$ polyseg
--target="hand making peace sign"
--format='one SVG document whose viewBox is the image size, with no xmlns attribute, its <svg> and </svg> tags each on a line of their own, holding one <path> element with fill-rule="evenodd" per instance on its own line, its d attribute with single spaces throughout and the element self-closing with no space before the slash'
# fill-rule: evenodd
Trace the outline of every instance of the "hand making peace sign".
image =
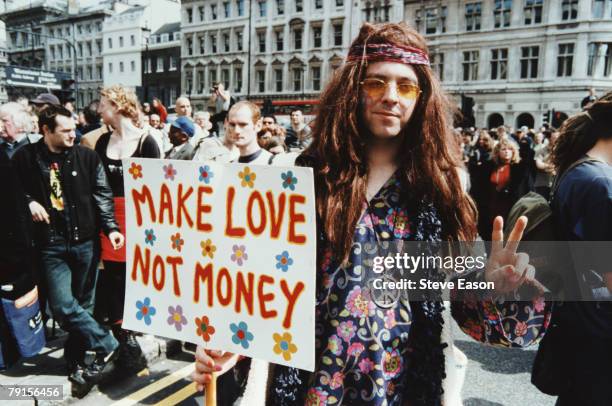
<svg viewBox="0 0 612 406">
<path fill-rule="evenodd" d="M 486 281 L 494 282 L 495 286 L 495 291 L 500 294 L 504 294 L 515 290 L 525 283 L 533 286 L 538 292 L 540 296 L 544 294 L 545 288 L 538 281 L 534 279 L 535 274 L 535 270 L 533 266 L 529 264 L 529 254 L 516 252 L 521 240 L 528 221 L 526 217 L 522 216 L 518 219 L 510 234 L 505 246 L 503 240 L 503 219 L 500 215 L 494 219 L 492 237 L 492 244 L 491 253 L 485 269 L 485 277 Z"/>
</svg>

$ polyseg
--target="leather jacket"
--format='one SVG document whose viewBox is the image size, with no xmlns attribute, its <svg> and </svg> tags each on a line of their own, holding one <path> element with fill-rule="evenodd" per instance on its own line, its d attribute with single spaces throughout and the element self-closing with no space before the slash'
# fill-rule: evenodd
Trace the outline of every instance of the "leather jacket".
<svg viewBox="0 0 612 406">
<path fill-rule="evenodd" d="M 41 247 L 66 240 L 75 243 L 83 242 L 96 237 L 100 228 L 108 235 L 111 231 L 118 231 L 119 227 L 115 220 L 113 196 L 112 191 L 108 183 L 104 168 L 96 152 L 77 145 L 65 151 L 65 155 L 60 174 L 62 187 L 66 222 L 65 233 L 65 239 L 60 235 L 53 222 L 49 224 L 42 222 L 35 223 L 34 235 L 36 241 Z M 50 164 L 49 151 L 45 143 L 42 141 L 22 147 L 13 157 L 13 161 L 22 183 L 28 203 L 35 201 L 42 205 L 48 213 L 51 213 L 50 182 Z"/>
</svg>

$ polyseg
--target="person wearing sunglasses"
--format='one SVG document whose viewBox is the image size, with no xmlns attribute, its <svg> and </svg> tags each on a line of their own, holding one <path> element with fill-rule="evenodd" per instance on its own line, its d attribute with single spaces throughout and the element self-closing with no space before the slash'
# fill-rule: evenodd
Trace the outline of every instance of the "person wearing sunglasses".
<svg viewBox="0 0 612 406">
<path fill-rule="evenodd" d="M 404 23 L 372 25 L 365 23 L 350 48 L 346 62 L 333 77 L 323 92 L 314 126 L 312 143 L 298 158 L 298 165 L 311 167 L 314 173 L 318 239 L 317 302 L 315 325 L 316 359 L 314 373 L 271 364 L 267 373 L 258 360 L 240 359 L 233 354 L 199 348 L 196 353 L 196 371 L 193 376 L 200 388 L 211 379 L 211 372 L 224 373 L 232 368 L 234 377 L 248 370 L 245 389 L 229 391 L 242 399 L 242 404 L 263 404 L 261 396 L 265 396 L 266 404 L 283 405 L 355 404 L 382 405 L 456 405 L 461 400 L 457 387 L 444 387 L 447 357 L 453 356 L 443 339 L 445 305 L 439 292 L 421 301 L 405 290 L 397 301 L 377 294 L 367 277 L 373 266 L 365 257 L 368 245 L 396 241 L 473 241 L 477 238 L 475 205 L 462 188 L 457 170 L 462 164 L 449 120 L 451 109 L 430 64 L 424 38 Z M 463 330 L 479 341 L 506 347 L 528 345 L 541 336 L 549 319 L 549 310 L 542 298 L 517 305 L 510 301 L 500 304 L 480 295 L 467 302 L 459 295 L 451 312 Z M 496 283 L 496 293 L 511 292 L 523 283 L 533 285 L 540 296 L 542 288 L 526 274 L 531 270 L 524 254 L 516 254 L 516 244 L 503 245 L 503 221 L 499 217 L 494 224 L 494 248 L 485 267 L 478 268 L 468 277 Z M 435 269 L 422 269 L 419 277 L 432 281 L 445 281 L 448 275 Z M 510 234 L 510 241 L 519 241 L 527 221 L 522 217 Z"/>
</svg>

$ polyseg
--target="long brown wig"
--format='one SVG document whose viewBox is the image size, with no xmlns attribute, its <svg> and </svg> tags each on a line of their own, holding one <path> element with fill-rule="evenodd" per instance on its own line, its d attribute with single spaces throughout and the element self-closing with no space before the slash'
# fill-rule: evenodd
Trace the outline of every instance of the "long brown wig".
<svg viewBox="0 0 612 406">
<path fill-rule="evenodd" d="M 304 154 L 314 170 L 316 189 L 316 207 L 324 235 L 338 257 L 346 260 L 352 244 L 355 228 L 366 202 L 367 162 L 366 148 L 368 135 L 360 123 L 360 83 L 365 77 L 368 64 L 364 61 L 348 61 L 338 71 L 322 93 L 313 131 L 313 141 Z M 418 99 L 410 120 L 400 133 L 400 158 L 398 174 L 402 184 L 403 198 L 409 201 L 427 201 L 433 203 L 442 221 L 444 238 L 448 240 L 473 240 L 476 236 L 477 213 L 473 202 L 462 189 L 457 171 L 462 164 L 459 156 L 453 152 L 454 140 L 450 123 L 450 105 L 433 71 L 426 65 L 413 65 L 422 92 Z M 351 46 L 369 44 L 391 44 L 418 48 L 427 53 L 427 47 L 423 37 L 403 23 L 374 25 L 365 23 Z"/>
<path fill-rule="evenodd" d="M 592 104 L 581 113 L 575 115 L 567 119 L 562 125 L 559 130 L 560 134 L 554 145 L 551 154 L 550 160 L 554 167 L 558 177 L 566 171 L 570 165 L 578 160 L 590 150 L 596 144 L 599 139 L 612 138 L 612 92 L 608 92 L 603 96 Z"/>
</svg>

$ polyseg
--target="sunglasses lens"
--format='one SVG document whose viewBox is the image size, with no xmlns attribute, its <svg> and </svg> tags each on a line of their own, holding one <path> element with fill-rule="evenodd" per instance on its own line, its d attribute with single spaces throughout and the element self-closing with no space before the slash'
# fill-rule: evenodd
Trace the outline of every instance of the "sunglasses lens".
<svg viewBox="0 0 612 406">
<path fill-rule="evenodd" d="M 363 89 L 372 97 L 379 97 L 383 95 L 385 91 L 386 87 L 386 82 L 376 79 L 365 79 L 362 84 Z"/>
<path fill-rule="evenodd" d="M 407 99 L 415 99 L 418 97 L 419 93 L 419 88 L 416 86 L 410 83 L 401 83 L 399 84 L 398 85 L 398 93 L 400 97 Z"/>
</svg>

